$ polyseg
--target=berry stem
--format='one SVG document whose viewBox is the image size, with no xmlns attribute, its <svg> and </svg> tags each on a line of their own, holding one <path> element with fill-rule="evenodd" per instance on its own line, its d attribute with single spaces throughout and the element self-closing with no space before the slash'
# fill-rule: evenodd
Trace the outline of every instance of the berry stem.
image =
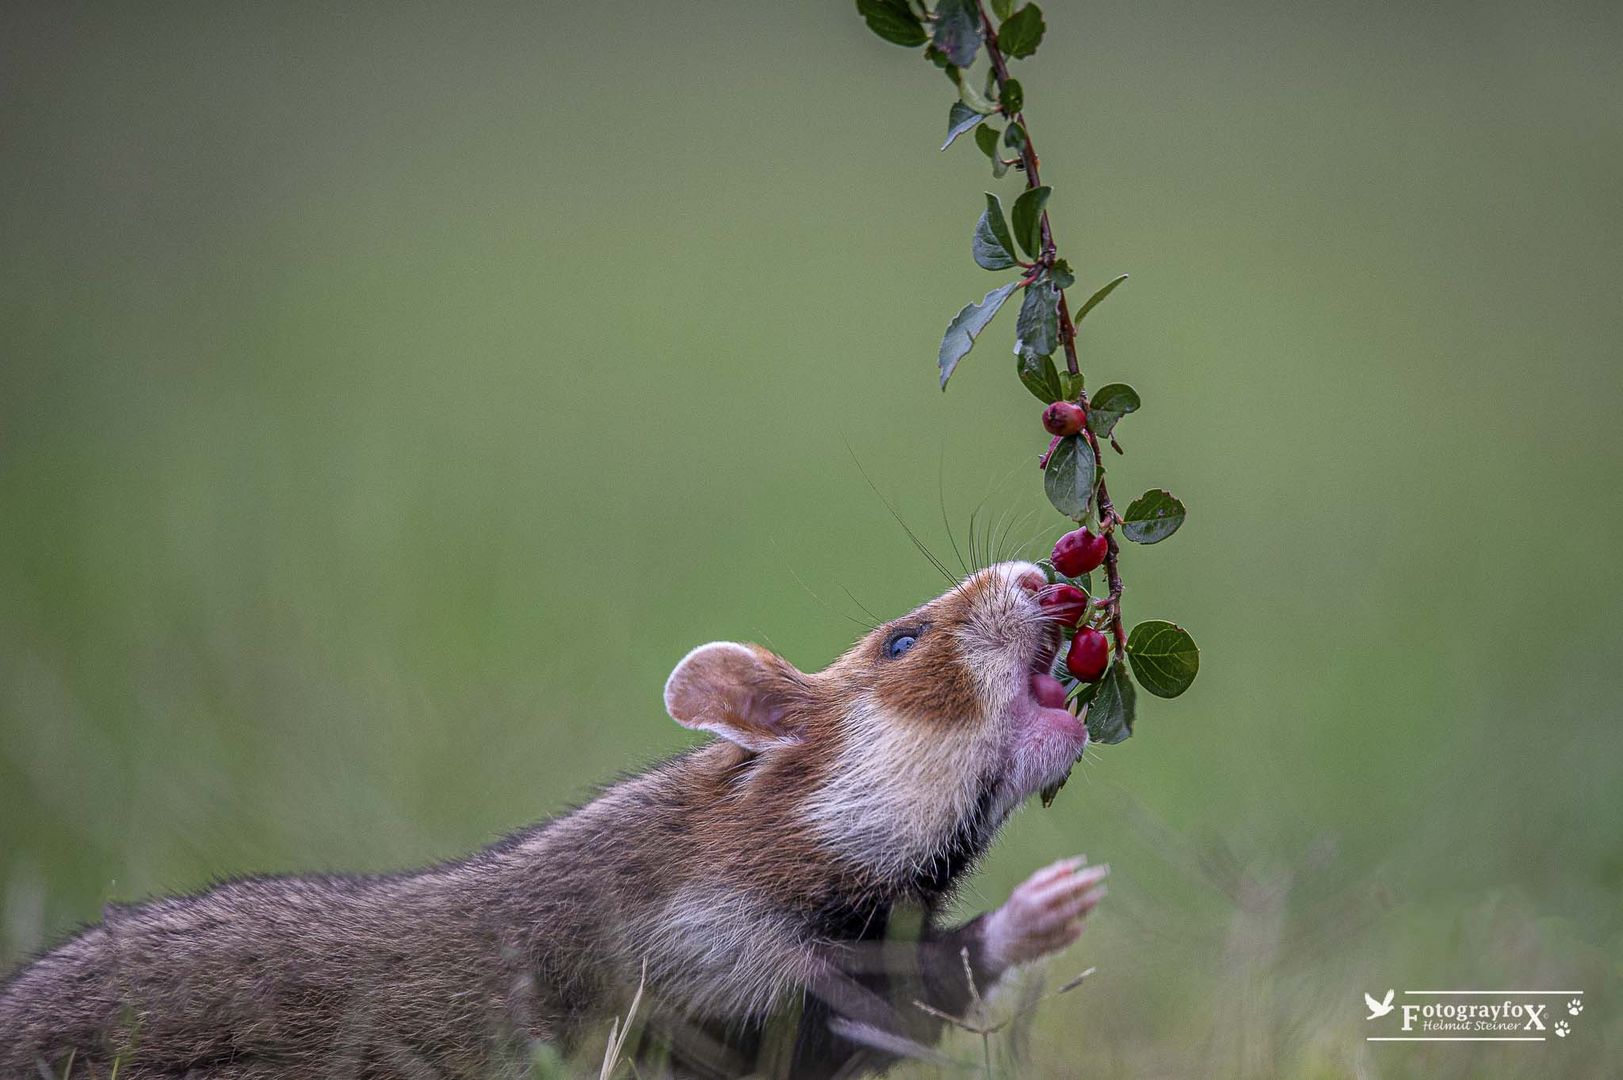
<svg viewBox="0 0 1623 1080">
<path fill-rule="evenodd" d="M 1123 586 L 1118 567 L 1119 547 L 1113 533 L 1113 525 L 1118 520 L 1105 480 L 1099 442 L 1092 429 L 1084 425 L 1082 432 L 1092 450 L 1100 472 L 1095 498 L 1100 528 L 1106 531 L 1108 547 L 1105 563 L 1109 592 L 1100 605 L 1109 609 L 1111 633 L 1119 653 L 1126 649 L 1120 604 Z M 991 62 L 1001 101 L 1010 77 L 1005 59 L 998 44 L 996 29 L 983 3 L 978 0 L 976 5 L 982 26 L 984 45 Z M 1071 375 L 1080 375 L 1080 368 L 1075 341 L 1076 333 L 1064 291 L 1060 290 L 1058 309 L 1059 336 L 1063 344 L 1067 370 Z M 1039 160 L 1022 110 L 1011 119 L 1020 124 L 1026 135 L 1022 152 L 1027 189 L 1039 187 Z M 1042 251 L 1036 265 L 1050 269 L 1055 261 L 1056 248 L 1047 211 L 1043 210 L 1040 220 Z M 1086 388 L 1079 390 L 1076 401 L 1086 412 L 1091 407 Z"/>
</svg>

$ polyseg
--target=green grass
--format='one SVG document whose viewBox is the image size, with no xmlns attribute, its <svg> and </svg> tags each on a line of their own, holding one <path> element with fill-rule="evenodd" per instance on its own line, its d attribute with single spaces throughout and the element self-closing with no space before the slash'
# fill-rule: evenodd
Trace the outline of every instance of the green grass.
<svg viewBox="0 0 1623 1080">
<path fill-rule="evenodd" d="M 530 5 L 441 11 L 12 6 L 5 14 L 7 152 L 0 156 L 0 411 L 0 964 L 55 938 L 102 905 L 250 870 L 399 868 L 458 853 L 585 796 L 591 783 L 687 743 L 659 707 L 660 682 L 687 648 L 711 638 L 758 639 L 811 668 L 839 654 L 863 613 L 902 611 L 939 588 L 852 460 L 938 550 L 944 510 L 962 545 L 972 508 L 1039 552 L 1053 535 L 1033 464 L 1043 442 L 996 325 L 940 395 L 933 351 L 949 315 L 992 281 L 968 260 L 968 237 L 988 181 L 971 147 L 940 155 L 947 84 L 915 59 L 870 37 L 847 2 L 803 5 Z M 1052 1076 L 1598 1076 L 1622 1057 L 1623 799 L 1620 371 L 1617 14 L 1605 6 L 1050 5 L 1048 40 L 1021 74 L 1060 242 L 1087 287 L 1129 270 L 1133 278 L 1089 319 L 1081 342 L 1090 383 L 1132 381 L 1146 406 L 1123 422 L 1111 484 L 1124 496 L 1167 485 L 1191 510 L 1179 535 L 1126 561 L 1128 616 L 1177 618 L 1203 645 L 1201 678 L 1179 702 L 1142 701 L 1139 735 L 1079 772 L 1052 809 L 1016 819 L 964 908 L 994 905 L 1032 867 L 1076 851 L 1113 864 L 1112 895 L 1057 973 L 1099 972 L 1040 1013 L 1032 1052 Z M 1527 1049 L 1364 1044 L 1364 990 L 1509 982 L 1589 991 L 1571 1038 Z"/>
</svg>

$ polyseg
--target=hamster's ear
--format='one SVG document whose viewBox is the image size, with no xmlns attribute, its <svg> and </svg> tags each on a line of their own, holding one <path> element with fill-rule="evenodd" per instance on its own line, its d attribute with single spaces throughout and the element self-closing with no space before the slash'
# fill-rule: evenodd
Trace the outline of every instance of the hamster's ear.
<svg viewBox="0 0 1623 1080">
<path fill-rule="evenodd" d="M 685 727 L 709 731 L 755 752 L 772 746 L 799 740 L 789 721 L 790 695 L 797 681 L 794 667 L 764 648 L 731 642 L 713 642 L 694 649 L 681 660 L 665 684 L 664 699 L 670 716 Z"/>
</svg>

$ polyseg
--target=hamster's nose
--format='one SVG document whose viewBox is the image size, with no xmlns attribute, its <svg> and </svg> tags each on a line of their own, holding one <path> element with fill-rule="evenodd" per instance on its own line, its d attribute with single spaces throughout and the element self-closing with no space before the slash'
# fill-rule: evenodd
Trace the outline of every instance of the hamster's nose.
<svg viewBox="0 0 1623 1080">
<path fill-rule="evenodd" d="M 1004 588 L 1017 588 L 1034 596 L 1047 586 L 1046 574 L 1035 563 L 1018 560 L 1010 560 L 987 569 L 986 573 L 992 582 L 996 582 Z"/>
</svg>

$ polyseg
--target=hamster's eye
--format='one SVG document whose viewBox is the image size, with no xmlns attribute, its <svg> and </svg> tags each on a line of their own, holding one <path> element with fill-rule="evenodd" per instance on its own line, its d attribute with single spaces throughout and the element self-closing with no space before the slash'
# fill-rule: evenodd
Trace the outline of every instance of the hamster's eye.
<svg viewBox="0 0 1623 1080">
<path fill-rule="evenodd" d="M 917 643 L 919 637 L 923 632 L 923 628 L 917 629 L 906 629 L 893 632 L 884 645 L 884 654 L 887 659 L 897 659 L 913 648 Z"/>
</svg>

